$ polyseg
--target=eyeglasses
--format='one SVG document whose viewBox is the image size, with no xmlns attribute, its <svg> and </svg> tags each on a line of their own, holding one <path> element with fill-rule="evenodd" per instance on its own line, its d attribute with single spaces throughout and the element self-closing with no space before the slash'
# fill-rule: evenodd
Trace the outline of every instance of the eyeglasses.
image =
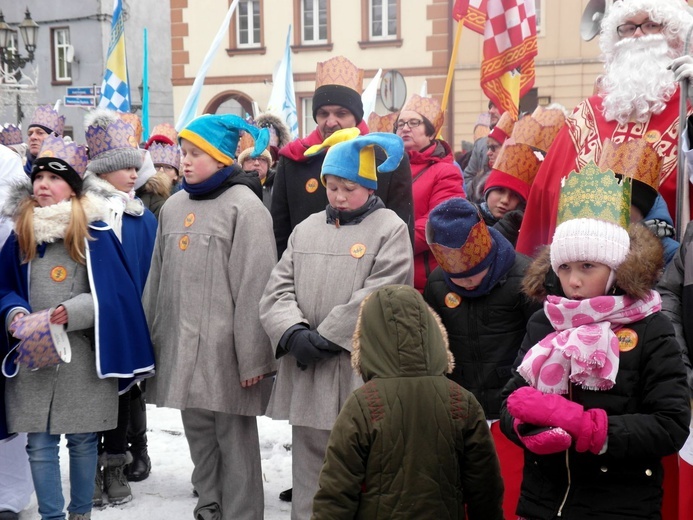
<svg viewBox="0 0 693 520">
<path fill-rule="evenodd" d="M 158 171 L 168 172 L 176 170 L 175 169 L 173 166 L 160 164 L 161 165 L 155 166 L 155 169 Z"/>
<path fill-rule="evenodd" d="M 643 34 L 657 34 L 661 32 L 663 28 L 662 24 L 651 21 L 647 21 L 640 24 L 628 23 L 617 26 L 617 32 L 620 37 L 630 37 L 634 35 L 638 28 L 640 28 Z"/>
<path fill-rule="evenodd" d="M 423 120 L 417 119 L 410 119 L 412 120 L 405 121 L 399 120 L 396 125 L 398 129 L 403 129 L 405 125 L 409 126 L 410 130 L 419 126 L 423 123 Z"/>
<path fill-rule="evenodd" d="M 496 152 L 497 150 L 501 148 L 501 146 L 499 145 L 487 145 L 488 151 L 492 152 Z"/>
</svg>

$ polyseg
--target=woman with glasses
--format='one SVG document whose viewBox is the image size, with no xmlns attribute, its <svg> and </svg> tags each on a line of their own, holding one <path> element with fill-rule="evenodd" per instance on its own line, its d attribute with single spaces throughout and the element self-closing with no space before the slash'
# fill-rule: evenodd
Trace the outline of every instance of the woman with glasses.
<svg viewBox="0 0 693 520">
<path fill-rule="evenodd" d="M 443 112 L 438 100 L 413 95 L 402 109 L 395 124 L 395 133 L 402 138 L 411 165 L 412 179 L 412 193 L 414 204 L 415 231 L 414 246 L 415 280 L 413 286 L 422 293 L 428 276 L 438 265 L 430 251 L 425 236 L 425 228 L 430 210 L 445 200 L 455 197 L 465 197 L 461 170 L 455 165 L 452 151 L 448 143 L 436 137 L 444 121 Z"/>
</svg>

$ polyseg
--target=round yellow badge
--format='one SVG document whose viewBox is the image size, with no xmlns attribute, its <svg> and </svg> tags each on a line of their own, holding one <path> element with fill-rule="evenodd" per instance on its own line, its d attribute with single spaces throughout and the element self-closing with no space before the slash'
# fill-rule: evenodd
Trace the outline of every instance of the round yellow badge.
<svg viewBox="0 0 693 520">
<path fill-rule="evenodd" d="M 189 239 L 188 235 L 184 235 L 179 241 L 179 248 L 184 251 L 188 248 L 189 244 Z"/>
<path fill-rule="evenodd" d="M 451 292 L 447 293 L 444 300 L 445 304 L 448 308 L 455 308 L 459 306 L 461 302 L 461 298 L 458 294 Z"/>
<path fill-rule="evenodd" d="M 649 131 L 645 133 L 644 137 L 645 141 L 651 144 L 654 143 L 658 142 L 661 138 L 661 134 L 662 133 L 657 130 L 649 130 Z"/>
<path fill-rule="evenodd" d="M 629 328 L 623 328 L 616 332 L 619 343 L 619 350 L 624 353 L 633 349 L 637 346 L 638 341 L 638 337 L 637 333 L 633 330 Z"/>
<path fill-rule="evenodd" d="M 308 193 L 314 193 L 318 188 L 318 180 L 314 178 L 310 178 L 306 183 L 305 188 Z"/>
<path fill-rule="evenodd" d="M 61 266 L 56 266 L 51 270 L 50 275 L 51 279 L 56 282 L 63 282 L 67 277 L 67 271 L 65 267 Z"/>
<path fill-rule="evenodd" d="M 195 217 L 194 213 L 190 213 L 185 217 L 184 224 L 184 225 L 186 228 L 191 226 L 194 222 L 195 221 Z"/>
<path fill-rule="evenodd" d="M 357 244 L 352 245 L 350 249 L 350 253 L 352 257 L 358 259 L 364 256 L 364 255 L 366 251 L 366 247 L 365 245 L 360 243 L 355 243 Z"/>
</svg>

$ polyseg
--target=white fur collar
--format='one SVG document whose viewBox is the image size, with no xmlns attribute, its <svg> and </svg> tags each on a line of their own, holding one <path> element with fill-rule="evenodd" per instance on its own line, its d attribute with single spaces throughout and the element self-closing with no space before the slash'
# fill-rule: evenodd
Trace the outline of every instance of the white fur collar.
<svg viewBox="0 0 693 520">
<path fill-rule="evenodd" d="M 122 203 L 123 207 L 121 210 L 130 215 L 138 217 L 144 215 L 144 203 L 138 198 L 134 196 L 134 191 L 132 197 L 128 194 L 120 191 L 107 181 L 99 177 L 91 171 L 87 171 L 85 178 L 85 185 L 98 192 L 102 196 L 109 199 L 116 199 Z M 118 204 L 114 204 L 114 207 L 118 207 Z"/>
<path fill-rule="evenodd" d="M 37 244 L 46 243 L 51 243 L 64 238 L 67 227 L 71 218 L 72 200 L 64 201 L 45 207 L 36 207 L 34 210 L 34 229 L 35 239 Z M 104 220 L 108 214 L 103 199 L 90 193 L 85 193 L 82 199 L 82 204 L 89 223 L 100 220 Z"/>
</svg>

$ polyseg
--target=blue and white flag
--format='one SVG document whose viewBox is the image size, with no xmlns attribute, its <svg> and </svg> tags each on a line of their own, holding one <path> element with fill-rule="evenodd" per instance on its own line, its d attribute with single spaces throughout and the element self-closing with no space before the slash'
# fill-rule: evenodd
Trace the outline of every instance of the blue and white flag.
<svg viewBox="0 0 693 520">
<path fill-rule="evenodd" d="M 275 114 L 282 118 L 287 123 L 292 139 L 298 138 L 299 127 L 298 122 L 292 67 L 291 52 L 291 40 L 292 26 L 289 25 L 284 55 L 273 76 L 273 87 L 267 107 L 267 111 Z"/>
<path fill-rule="evenodd" d="M 125 45 L 124 22 L 122 10 L 122 0 L 114 0 L 113 14 L 111 28 L 111 35 L 106 64 L 106 69 L 101 89 L 101 98 L 99 102 L 99 107 L 122 112 L 130 112 L 130 92 L 128 78 Z"/>
</svg>

